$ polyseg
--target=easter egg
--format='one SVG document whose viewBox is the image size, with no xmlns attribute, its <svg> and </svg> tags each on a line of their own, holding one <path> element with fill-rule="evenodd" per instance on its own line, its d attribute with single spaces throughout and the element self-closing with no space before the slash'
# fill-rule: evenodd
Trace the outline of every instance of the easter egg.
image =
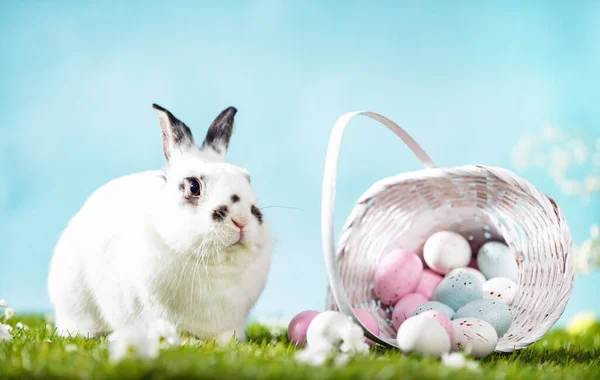
<svg viewBox="0 0 600 380">
<path fill-rule="evenodd" d="M 413 292 L 419 284 L 423 270 L 423 265 L 421 260 L 415 253 L 401 249 L 394 249 L 382 257 L 374 276 L 374 292 L 377 298 L 385 305 L 393 305 L 405 295 Z"/>
<path fill-rule="evenodd" d="M 496 331 L 497 335 L 499 338 L 503 336 L 509 328 L 512 323 L 512 314 L 507 304 L 501 300 L 487 299 L 480 299 L 468 303 L 461 307 L 455 314 L 455 319 L 470 317 L 480 319 L 490 324 Z"/>
<path fill-rule="evenodd" d="M 506 244 L 499 242 L 486 242 L 480 249 L 477 255 L 477 264 L 479 269 L 488 280 L 495 277 L 504 277 L 516 282 L 518 281 L 518 268 L 517 263 L 511 250 Z"/>
<path fill-rule="evenodd" d="M 451 350 L 450 337 L 446 331 L 435 319 L 428 317 L 419 315 L 408 318 L 400 327 L 397 333 L 397 343 L 399 348 L 406 353 L 415 353 L 423 356 L 440 357 L 445 353 L 447 353 Z"/>
<path fill-rule="evenodd" d="M 495 299 L 504 301 L 507 305 L 511 305 L 513 301 L 516 294 L 517 288 L 517 284 L 513 281 L 507 278 L 501 277 L 495 277 L 485 282 L 482 287 L 483 293 L 482 298 L 487 299 Z"/>
<path fill-rule="evenodd" d="M 359 320 L 371 333 L 375 335 L 379 335 L 380 330 L 378 321 L 376 317 L 367 310 L 355 308 L 353 310 L 356 316 Z M 373 343 L 369 338 L 365 338 L 365 342 L 370 345 Z"/>
<path fill-rule="evenodd" d="M 498 341 L 498 337 L 495 329 L 488 323 L 482 320 L 475 318 L 457 318 L 452 321 L 455 334 L 454 339 L 454 344 L 452 348 L 455 351 L 463 351 L 477 358 L 482 358 L 494 352 Z"/>
<path fill-rule="evenodd" d="M 423 295 L 429 299 L 431 299 L 434 291 L 438 284 L 442 281 L 443 277 L 429 269 L 424 269 L 422 274 L 421 279 L 415 291 L 415 292 Z"/>
<path fill-rule="evenodd" d="M 463 273 L 467 273 L 471 274 L 477 278 L 482 284 L 486 282 L 486 278 L 479 270 L 469 267 L 464 267 L 460 268 L 456 268 L 449 272 L 446 276 L 446 277 L 450 277 L 456 274 Z"/>
<path fill-rule="evenodd" d="M 419 315 L 432 318 L 438 322 L 447 332 L 450 339 L 451 347 L 454 342 L 454 329 L 450 319 L 444 313 L 434 310 L 428 310 Z"/>
<path fill-rule="evenodd" d="M 482 282 L 470 273 L 460 273 L 443 279 L 434 291 L 433 300 L 438 301 L 450 307 L 454 310 L 457 310 L 464 305 L 474 300 L 480 299 L 482 295 Z"/>
<path fill-rule="evenodd" d="M 316 316 L 320 312 L 313 310 L 308 310 L 300 313 L 295 316 L 290 322 L 288 328 L 288 339 L 296 345 L 302 345 L 305 343 L 307 330 L 311 322 Z"/>
<path fill-rule="evenodd" d="M 404 321 L 413 316 L 415 310 L 421 305 L 427 302 L 427 298 L 421 294 L 417 293 L 412 293 L 405 296 L 397 302 L 393 309 L 392 316 L 392 322 L 395 329 L 397 330 Z"/>
<path fill-rule="evenodd" d="M 453 319 L 455 312 L 452 308 L 440 302 L 436 301 L 430 301 L 425 303 L 420 306 L 415 310 L 414 315 L 418 315 L 428 311 L 435 311 L 440 312 L 447 316 L 449 319 Z"/>
<path fill-rule="evenodd" d="M 441 231 L 435 233 L 428 238 L 425 243 L 423 249 L 423 257 L 428 267 L 441 274 L 445 274 L 456 268 L 468 266 L 472 254 L 469 242 L 461 235 L 455 232 L 449 231 Z"/>
</svg>

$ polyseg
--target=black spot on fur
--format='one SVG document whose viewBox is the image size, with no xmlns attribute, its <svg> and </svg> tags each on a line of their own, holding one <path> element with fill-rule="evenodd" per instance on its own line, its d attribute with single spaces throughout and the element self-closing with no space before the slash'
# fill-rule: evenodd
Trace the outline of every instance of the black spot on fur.
<svg viewBox="0 0 600 380">
<path fill-rule="evenodd" d="M 254 205 L 251 206 L 251 211 L 252 215 L 254 215 L 259 223 L 260 224 L 264 223 L 263 222 L 263 215 L 261 211 Z"/>
<path fill-rule="evenodd" d="M 231 201 L 234 203 L 236 203 L 240 201 L 240 197 L 236 194 L 233 194 L 231 197 Z"/>
<path fill-rule="evenodd" d="M 215 221 L 220 221 L 224 220 L 227 216 L 229 209 L 228 211 L 228 206 L 224 205 L 222 205 L 213 211 L 212 218 Z"/>
<path fill-rule="evenodd" d="M 233 132 L 234 121 L 234 117 L 237 112 L 236 107 L 228 107 L 220 113 L 210 126 L 204 141 L 201 147 L 209 147 L 219 154 L 222 154 L 227 151 L 230 139 Z"/>
</svg>

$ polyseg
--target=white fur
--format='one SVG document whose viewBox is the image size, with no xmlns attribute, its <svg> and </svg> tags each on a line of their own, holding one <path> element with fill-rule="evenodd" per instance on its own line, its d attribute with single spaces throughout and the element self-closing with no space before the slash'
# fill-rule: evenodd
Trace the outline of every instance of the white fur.
<svg viewBox="0 0 600 380">
<path fill-rule="evenodd" d="M 243 339 L 248 315 L 265 286 L 271 258 L 271 242 L 266 220 L 261 226 L 249 210 L 256 201 L 245 170 L 224 162 L 209 148 L 201 151 L 194 147 L 187 152 L 173 154 L 165 171 L 149 171 L 122 177 L 109 182 L 93 193 L 70 222 L 57 244 L 51 263 L 48 283 L 50 298 L 55 309 L 57 329 L 63 334 L 78 334 L 96 336 L 114 331 L 131 324 L 147 325 L 158 319 L 165 319 L 184 331 L 201 338 L 225 339 L 232 336 Z M 204 195 L 196 206 L 185 201 L 179 187 L 182 179 L 202 176 L 206 178 Z M 230 212 L 223 222 L 213 222 L 212 211 L 221 204 L 227 204 Z M 243 244 L 232 245 L 239 239 L 239 231 L 231 220 L 232 216 L 248 223 L 244 230 Z M 241 199 L 236 204 L 230 201 L 232 193 Z"/>
</svg>

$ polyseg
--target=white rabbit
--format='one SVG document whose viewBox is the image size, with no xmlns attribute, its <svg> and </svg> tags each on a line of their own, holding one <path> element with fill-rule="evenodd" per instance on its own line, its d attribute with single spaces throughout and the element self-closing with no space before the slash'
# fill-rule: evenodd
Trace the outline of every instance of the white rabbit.
<svg viewBox="0 0 600 380">
<path fill-rule="evenodd" d="M 54 308 L 57 329 L 61 334 L 99 336 L 133 324 L 146 326 L 160 319 L 170 322 L 180 330 L 202 338 L 228 340 L 234 337 L 243 340 L 248 315 L 264 288 L 271 261 L 271 237 L 251 187 L 249 173 L 245 170 L 224 162 L 237 110 L 232 107 L 225 109 L 210 126 L 204 142 L 198 149 L 189 128 L 164 108 L 153 105 L 159 116 L 166 165 L 164 171 L 147 171 L 112 180 L 93 193 L 69 223 L 56 246 L 50 265 L 48 285 L 50 298 Z"/>
</svg>

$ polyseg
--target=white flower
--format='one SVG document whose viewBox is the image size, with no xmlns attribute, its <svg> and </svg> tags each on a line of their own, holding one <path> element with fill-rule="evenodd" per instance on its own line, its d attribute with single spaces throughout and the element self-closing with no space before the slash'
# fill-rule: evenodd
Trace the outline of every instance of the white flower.
<svg viewBox="0 0 600 380">
<path fill-rule="evenodd" d="M 458 352 L 451 353 L 446 353 L 442 355 L 442 361 L 444 365 L 453 368 L 458 369 L 463 368 L 467 368 L 473 371 L 478 370 L 479 364 L 475 361 L 466 359 L 462 353 Z"/>
<path fill-rule="evenodd" d="M 595 175 L 588 175 L 585 179 L 584 185 L 585 187 L 586 192 L 590 193 L 594 193 L 600 190 L 600 177 L 599 177 Z"/>
<path fill-rule="evenodd" d="M 543 127 L 542 132 L 543 139 L 549 142 L 556 142 L 564 138 L 564 134 L 563 133 L 559 128 L 549 125 Z"/>
<path fill-rule="evenodd" d="M 590 273 L 591 269 L 591 258 L 593 251 L 592 239 L 588 239 L 583 242 L 581 246 L 575 247 L 574 252 L 575 255 L 574 258 L 575 269 L 576 273 L 586 274 Z"/>
<path fill-rule="evenodd" d="M 523 135 L 519 140 L 512 152 L 511 157 L 514 165 L 520 170 L 525 170 L 529 166 L 529 162 L 532 155 L 533 149 L 535 145 L 535 139 L 531 136 L 527 135 Z"/>
<path fill-rule="evenodd" d="M 28 330 L 29 328 L 29 327 L 21 322 L 17 322 L 16 327 L 18 329 Z"/>
<path fill-rule="evenodd" d="M 593 224 L 590 228 L 590 234 L 593 239 L 598 239 L 600 236 L 600 226 L 597 224 Z"/>
<path fill-rule="evenodd" d="M 551 151 L 550 163 L 551 167 L 550 169 L 551 173 L 555 179 L 561 179 L 565 177 L 566 173 L 571 166 L 571 157 L 568 151 L 562 148 L 554 147 Z"/>
<path fill-rule="evenodd" d="M 562 180 L 562 182 L 559 182 L 560 187 L 563 192 L 567 195 L 576 195 L 581 194 L 583 193 L 582 189 L 583 187 L 581 183 L 577 181 L 573 180 Z"/>
<path fill-rule="evenodd" d="M 306 347 L 308 348 L 298 351 L 295 355 L 296 360 L 305 363 L 316 366 L 320 365 L 324 363 L 331 357 L 333 353 L 331 349 L 327 347 Z"/>
<path fill-rule="evenodd" d="M 341 365 L 347 362 L 350 356 L 359 353 L 368 352 L 369 346 L 365 343 L 363 331 L 358 325 L 353 322 L 351 318 L 339 312 L 333 311 L 327 311 L 317 315 L 310 324 L 307 333 L 307 348 L 296 353 L 297 360 L 314 365 L 318 365 L 322 364 L 332 357 L 337 365 Z"/>
<path fill-rule="evenodd" d="M 5 319 L 7 320 L 15 316 L 16 312 L 12 309 L 10 308 L 6 308 L 5 311 Z"/>
<path fill-rule="evenodd" d="M 128 357 L 155 358 L 158 354 L 159 344 L 158 340 L 150 338 L 148 333 L 143 329 L 131 326 L 127 327 L 112 333 L 108 338 L 109 342 L 109 357 L 111 361 L 116 362 Z"/>
<path fill-rule="evenodd" d="M 3 324 L 0 324 L 0 341 L 9 340 L 13 339 L 10 333 L 12 329 L 11 326 Z"/>
<path fill-rule="evenodd" d="M 6 300 L 2 299 L 0 299 L 0 307 L 5 308 L 9 305 L 8 304 Z"/>
<path fill-rule="evenodd" d="M 573 138 L 567 142 L 566 146 L 570 151 L 574 160 L 578 165 L 582 165 L 587 160 L 588 152 L 584 142 L 581 138 Z"/>
<path fill-rule="evenodd" d="M 78 350 L 78 346 L 75 344 L 68 344 L 64 346 L 64 350 L 69 353 L 74 352 Z"/>
<path fill-rule="evenodd" d="M 148 335 L 149 335 L 149 339 L 155 341 L 160 344 L 164 343 L 168 345 L 173 345 L 180 342 L 181 337 L 174 325 L 165 320 L 161 319 L 156 321 L 150 325 Z"/>
</svg>

